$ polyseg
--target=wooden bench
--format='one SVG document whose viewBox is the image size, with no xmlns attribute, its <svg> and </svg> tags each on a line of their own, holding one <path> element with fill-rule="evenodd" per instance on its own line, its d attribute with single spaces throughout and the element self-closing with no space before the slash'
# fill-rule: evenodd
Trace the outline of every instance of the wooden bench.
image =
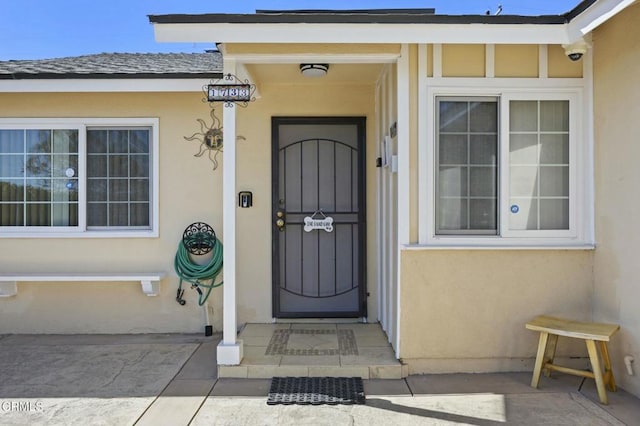
<svg viewBox="0 0 640 426">
<path fill-rule="evenodd" d="M 540 332 L 539 343 L 531 386 L 537 389 L 541 373 L 544 369 L 547 378 L 553 370 L 568 374 L 595 379 L 598 395 L 602 404 L 608 404 L 608 400 L 605 387 L 605 383 L 610 391 L 616 391 L 616 386 L 608 351 L 607 344 L 613 334 L 619 330 L 619 325 L 609 324 L 580 322 L 546 316 L 538 316 L 526 324 L 527 329 Z M 585 341 L 592 368 L 592 372 L 574 369 L 553 364 L 558 337 L 559 336 L 581 339 Z M 600 348 L 604 370 L 601 366 L 597 347 Z"/>
<path fill-rule="evenodd" d="M 140 282 L 143 293 L 149 296 L 155 296 L 159 294 L 160 288 L 160 280 L 166 275 L 164 272 L 144 273 L 132 272 L 134 273 L 79 273 L 75 274 L 63 273 L 0 273 L 0 297 L 11 297 L 17 295 L 17 282 L 103 282 L 107 281 L 116 282 Z"/>
</svg>

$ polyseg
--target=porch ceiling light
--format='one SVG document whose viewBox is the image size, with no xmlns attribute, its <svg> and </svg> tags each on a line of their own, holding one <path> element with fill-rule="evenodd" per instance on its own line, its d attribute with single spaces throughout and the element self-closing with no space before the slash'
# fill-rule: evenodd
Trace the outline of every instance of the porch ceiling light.
<svg viewBox="0 0 640 426">
<path fill-rule="evenodd" d="M 300 71 L 303 76 L 308 77 L 321 77 L 327 74 L 329 68 L 329 64 L 300 64 Z"/>
</svg>

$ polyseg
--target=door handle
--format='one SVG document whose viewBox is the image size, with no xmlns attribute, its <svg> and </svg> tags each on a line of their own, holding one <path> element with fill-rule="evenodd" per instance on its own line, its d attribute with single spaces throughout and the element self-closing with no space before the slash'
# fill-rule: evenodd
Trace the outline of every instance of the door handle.
<svg viewBox="0 0 640 426">
<path fill-rule="evenodd" d="M 284 219 L 283 220 L 284 214 L 284 212 L 280 211 L 279 210 L 276 214 L 276 215 L 278 218 L 275 223 L 278 228 L 281 232 L 285 230 L 284 228 L 285 228 L 286 223 Z"/>
</svg>

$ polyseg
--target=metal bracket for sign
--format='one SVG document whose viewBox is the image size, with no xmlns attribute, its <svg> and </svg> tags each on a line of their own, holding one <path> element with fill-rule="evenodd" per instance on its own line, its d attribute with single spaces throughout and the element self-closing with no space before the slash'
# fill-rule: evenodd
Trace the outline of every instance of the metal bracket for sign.
<svg viewBox="0 0 640 426">
<path fill-rule="evenodd" d="M 236 76 L 230 73 L 223 76 L 223 78 L 212 82 L 203 87 L 205 95 L 204 101 L 209 103 L 222 102 L 225 107 L 232 107 L 235 105 L 245 107 L 256 99 L 254 95 L 256 87 L 247 80 L 242 81 Z"/>
<path fill-rule="evenodd" d="M 313 230 L 323 230 L 327 232 L 333 232 L 333 217 L 328 217 L 320 210 L 318 210 L 312 215 L 304 218 L 304 232 L 310 232 Z M 323 218 L 319 218 L 320 215 Z"/>
</svg>

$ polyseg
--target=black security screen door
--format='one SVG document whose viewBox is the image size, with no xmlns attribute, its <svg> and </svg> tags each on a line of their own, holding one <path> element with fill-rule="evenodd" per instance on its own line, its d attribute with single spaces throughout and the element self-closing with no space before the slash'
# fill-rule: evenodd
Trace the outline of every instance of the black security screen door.
<svg viewBox="0 0 640 426">
<path fill-rule="evenodd" d="M 273 146 L 272 160 L 273 164 L 273 298 L 274 316 L 283 318 L 304 317 L 358 317 L 366 315 L 365 260 L 365 172 L 364 161 L 365 119 L 348 117 L 330 118 L 272 118 Z"/>
</svg>

